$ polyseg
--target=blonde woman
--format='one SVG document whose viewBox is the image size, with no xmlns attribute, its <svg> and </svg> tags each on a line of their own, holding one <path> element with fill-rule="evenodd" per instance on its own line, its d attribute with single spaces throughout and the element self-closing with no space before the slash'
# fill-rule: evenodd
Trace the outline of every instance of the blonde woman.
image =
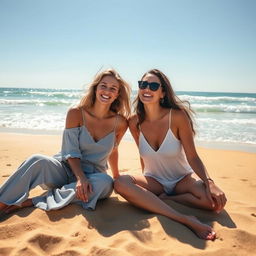
<svg viewBox="0 0 256 256">
<path fill-rule="evenodd" d="M 41 155 L 33 155 L 24 162 L 21 165 L 0 188 L 0 211 L 3 213 L 8 213 L 18 208 L 33 206 L 47 211 L 61 208 L 71 203 L 77 203 L 86 209 L 95 209 L 97 201 L 100 199 L 109 197 L 112 192 L 113 186 L 113 178 L 106 173 L 108 160 L 114 178 L 119 177 L 118 164 L 118 145 L 128 126 L 127 121 L 130 111 L 129 97 L 130 93 L 130 87 L 120 76 L 115 70 L 109 69 L 98 74 L 90 85 L 87 93 L 81 100 L 78 106 L 72 108 L 68 111 L 66 119 L 66 126 L 63 135 L 62 147 L 61 152 L 53 157 L 49 157 Z M 38 185 L 48 188 L 49 190 L 46 196 L 40 196 L 32 198 L 28 198 L 29 190 Z"/>
<path fill-rule="evenodd" d="M 139 88 L 138 95 L 135 101 L 135 106 L 136 114 L 130 118 L 129 125 L 130 130 L 138 146 L 140 152 L 143 175 L 139 176 L 120 176 L 115 182 L 115 190 L 130 202 L 135 205 L 155 213 L 160 214 L 179 222 L 187 226 L 196 233 L 198 237 L 208 240 L 215 240 L 215 233 L 210 226 L 203 224 L 193 216 L 187 216 L 179 213 L 166 204 L 160 199 L 170 199 L 187 205 L 210 210 L 214 210 L 218 212 L 222 210 L 226 202 L 225 194 L 220 190 L 210 177 L 205 167 L 197 154 L 194 144 L 193 137 L 194 131 L 190 107 L 185 104 L 176 96 L 167 77 L 160 70 L 154 69 L 144 74 L 139 84 Z M 197 179 L 193 176 L 197 173 Z"/>
</svg>

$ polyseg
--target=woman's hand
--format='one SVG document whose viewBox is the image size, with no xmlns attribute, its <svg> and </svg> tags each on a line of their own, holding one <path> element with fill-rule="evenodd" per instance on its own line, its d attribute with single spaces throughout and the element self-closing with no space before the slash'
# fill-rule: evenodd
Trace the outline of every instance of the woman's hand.
<svg viewBox="0 0 256 256">
<path fill-rule="evenodd" d="M 80 179 L 77 181 L 76 188 L 76 197 L 84 202 L 88 202 L 90 195 L 92 192 L 92 186 L 87 179 Z"/>
<path fill-rule="evenodd" d="M 207 196 L 211 202 L 214 207 L 216 212 L 219 213 L 224 207 L 227 201 L 226 197 L 224 193 L 213 181 L 209 180 L 207 187 L 206 185 L 206 190 Z"/>
</svg>

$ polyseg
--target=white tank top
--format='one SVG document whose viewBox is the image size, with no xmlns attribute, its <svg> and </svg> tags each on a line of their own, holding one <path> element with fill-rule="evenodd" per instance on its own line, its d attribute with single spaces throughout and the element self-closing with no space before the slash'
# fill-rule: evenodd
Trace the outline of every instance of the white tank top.
<svg viewBox="0 0 256 256">
<path fill-rule="evenodd" d="M 154 150 L 147 141 L 143 134 L 143 133 L 140 127 L 139 144 L 139 151 L 144 163 L 144 175 L 149 176 L 155 179 L 162 184 L 166 193 L 171 194 L 177 182 L 181 180 L 185 176 L 193 172 L 192 168 L 190 166 L 187 161 L 184 150 L 180 141 L 176 138 L 171 130 L 171 109 L 169 115 L 169 124 L 167 132 L 165 137 L 163 141 L 158 150 Z"/>
</svg>

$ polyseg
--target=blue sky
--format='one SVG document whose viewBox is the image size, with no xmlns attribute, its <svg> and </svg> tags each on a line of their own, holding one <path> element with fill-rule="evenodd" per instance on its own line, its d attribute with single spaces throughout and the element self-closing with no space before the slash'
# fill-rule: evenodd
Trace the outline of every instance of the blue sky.
<svg viewBox="0 0 256 256">
<path fill-rule="evenodd" d="M 241 92 L 256 92 L 256 1 L 252 0 L 142 0 L 131 0 L 127 1 L 117 0 L 89 0 L 76 0 L 72 1 L 60 0 L 46 0 L 42 1 L 28 0 L 0 0 L 0 87 L 34 87 L 57 88 L 73 88 L 78 89 L 91 80 L 98 70 L 113 67 L 136 89 L 136 82 L 148 69 L 157 68 L 163 71 L 170 79 L 175 90 Z"/>
</svg>

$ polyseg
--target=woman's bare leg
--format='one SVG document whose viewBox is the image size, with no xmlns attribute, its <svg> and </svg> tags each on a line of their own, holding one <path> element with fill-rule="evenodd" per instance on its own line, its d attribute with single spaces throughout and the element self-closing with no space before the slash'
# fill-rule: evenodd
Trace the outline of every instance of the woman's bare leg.
<svg viewBox="0 0 256 256">
<path fill-rule="evenodd" d="M 196 179 L 190 175 L 186 175 L 182 180 L 178 182 L 174 190 L 174 195 L 167 195 L 164 193 L 159 196 L 162 199 L 168 199 L 186 205 L 198 208 L 210 210 L 216 210 L 216 208 L 212 206 L 210 201 L 207 197 L 205 187 L 202 181 Z"/>
<path fill-rule="evenodd" d="M 148 177 L 140 176 L 136 176 L 133 178 L 127 175 L 123 175 L 116 180 L 114 184 L 115 191 L 125 198 L 129 202 L 139 207 L 155 213 L 160 214 L 185 225 L 191 229 L 192 231 L 196 233 L 198 237 L 208 240 L 215 240 L 215 233 L 210 226 L 203 224 L 196 218 L 192 216 L 187 216 L 179 213 L 163 202 L 157 195 L 164 193 L 162 185 L 152 178 Z"/>
</svg>

